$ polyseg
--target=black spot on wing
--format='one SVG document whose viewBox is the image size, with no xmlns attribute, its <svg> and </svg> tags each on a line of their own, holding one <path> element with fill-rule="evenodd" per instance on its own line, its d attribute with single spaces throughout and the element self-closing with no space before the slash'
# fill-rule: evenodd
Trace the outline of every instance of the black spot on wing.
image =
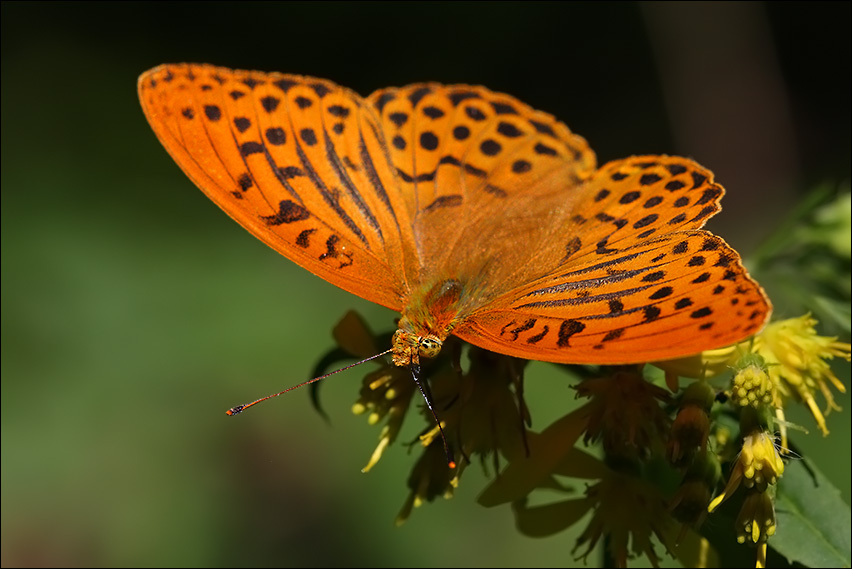
<svg viewBox="0 0 852 569">
<path fill-rule="evenodd" d="M 450 93 L 448 97 L 453 105 L 453 106 L 457 106 L 463 101 L 471 99 L 476 99 L 481 98 L 479 94 L 469 91 L 457 91 Z"/>
<path fill-rule="evenodd" d="M 282 200 L 279 204 L 279 212 L 271 216 L 260 216 L 268 225 L 276 225 L 287 224 L 307 219 L 311 216 L 308 210 L 290 200 Z"/>
<path fill-rule="evenodd" d="M 350 113 L 350 109 L 339 105 L 330 105 L 327 110 L 330 114 L 336 117 L 340 118 L 344 118 L 348 117 Z"/>
<path fill-rule="evenodd" d="M 526 341 L 526 343 L 531 344 L 535 344 L 541 341 L 548 333 L 550 329 L 548 325 L 544 325 L 541 332 L 530 337 Z"/>
<path fill-rule="evenodd" d="M 353 263 L 353 256 L 351 252 L 346 251 L 342 251 L 337 248 L 340 238 L 336 235 L 331 235 L 326 242 L 327 251 L 319 256 L 320 261 L 332 258 L 336 259 L 340 264 L 338 268 L 343 268 L 349 266 Z"/>
<path fill-rule="evenodd" d="M 434 120 L 443 117 L 445 113 L 440 109 L 436 107 L 432 106 L 424 107 L 422 111 L 424 115 Z"/>
<path fill-rule="evenodd" d="M 393 112 L 388 115 L 388 118 L 398 127 L 403 126 L 407 121 L 409 117 L 407 113 L 401 112 Z"/>
<path fill-rule="evenodd" d="M 517 174 L 525 173 L 530 171 L 532 167 L 531 163 L 523 159 L 519 159 L 512 163 L 512 171 Z"/>
<path fill-rule="evenodd" d="M 512 336 L 511 341 L 517 341 L 520 333 L 532 329 L 535 325 L 538 319 L 532 318 L 526 321 L 522 324 L 515 327 L 511 329 L 507 329 L 515 323 L 513 323 L 503 327 L 501 331 L 501 336 L 505 334 L 511 334 Z"/>
<path fill-rule="evenodd" d="M 510 114 L 517 115 L 518 112 L 511 104 L 493 101 L 490 102 L 490 103 L 496 114 Z"/>
<path fill-rule="evenodd" d="M 506 137 L 510 138 L 514 138 L 519 137 L 524 135 L 524 132 L 517 128 L 514 124 L 507 122 L 499 122 L 497 129 L 498 133 Z"/>
<path fill-rule="evenodd" d="M 286 140 L 286 133 L 282 128 L 278 127 L 270 127 L 265 132 L 267 140 L 273 145 L 278 146 L 285 144 Z"/>
<path fill-rule="evenodd" d="M 204 110 L 206 116 L 209 120 L 214 122 L 220 120 L 222 115 L 221 110 L 218 106 L 214 105 L 205 105 Z"/>
<path fill-rule="evenodd" d="M 298 84 L 298 82 L 293 80 L 287 79 L 280 79 L 273 82 L 273 84 L 280 89 L 285 93 L 294 86 Z"/>
<path fill-rule="evenodd" d="M 253 90 L 256 86 L 260 84 L 261 82 L 257 80 L 250 77 L 249 77 L 242 80 L 242 83 L 249 87 L 249 89 Z M 220 81 L 219 81 L 221 85 L 224 82 Z M 218 80 L 216 76 L 213 78 Z"/>
<path fill-rule="evenodd" d="M 558 333 L 557 345 L 560 347 L 569 347 L 571 337 L 576 334 L 583 331 L 586 327 L 583 323 L 577 320 L 564 320 L 560 326 Z"/>
<path fill-rule="evenodd" d="M 529 122 L 536 130 L 537 132 L 550 135 L 551 136 L 555 136 L 555 133 L 552 128 L 548 125 L 544 123 L 530 119 Z"/>
<path fill-rule="evenodd" d="M 261 143 L 254 141 L 250 141 L 248 142 L 242 143 L 239 147 L 241 155 L 244 157 L 254 154 L 259 153 L 263 153 L 265 149 Z"/>
<path fill-rule="evenodd" d="M 461 126 L 456 126 L 453 130 L 453 137 L 457 140 L 461 141 L 466 139 L 470 136 L 470 132 L 469 128 L 463 125 L 459 125 Z"/>
<path fill-rule="evenodd" d="M 408 95 L 408 99 L 413 107 L 416 107 L 420 100 L 427 95 L 432 92 L 431 88 L 425 86 L 417 89 Z"/>
<path fill-rule="evenodd" d="M 386 104 L 396 98 L 395 94 L 388 92 L 378 97 L 375 102 L 374 105 L 379 112 L 381 113 Z"/>
<path fill-rule="evenodd" d="M 320 99 L 321 99 L 331 91 L 327 86 L 321 83 L 314 83 L 309 85 L 314 91 Z"/>
<path fill-rule="evenodd" d="M 274 112 L 280 103 L 280 99 L 276 97 L 271 96 L 267 96 L 260 99 L 261 105 L 266 112 L 270 113 Z"/>
<path fill-rule="evenodd" d="M 471 106 L 467 106 L 465 109 L 465 114 L 470 118 L 476 121 L 482 121 L 487 118 L 485 114 L 479 109 L 475 107 Z"/>
<path fill-rule="evenodd" d="M 672 287 L 668 286 L 664 286 L 657 290 L 649 296 L 649 299 L 656 300 L 664 298 L 670 296 L 674 291 Z"/>
<path fill-rule="evenodd" d="M 247 191 L 249 189 L 253 186 L 253 181 L 250 175 L 246 171 L 239 176 L 237 181 L 240 188 L 243 192 Z"/>
<path fill-rule="evenodd" d="M 241 133 L 245 133 L 251 126 L 251 122 L 249 118 L 243 117 L 236 117 L 233 121 L 235 128 Z"/>
<path fill-rule="evenodd" d="M 657 306 L 647 306 L 643 308 L 644 316 L 644 322 L 650 322 L 655 320 L 659 318 L 661 311 Z"/>
<path fill-rule="evenodd" d="M 297 237 L 296 244 L 303 248 L 308 248 L 310 244 L 309 239 L 312 234 L 318 230 L 314 228 L 302 231 Z"/>
</svg>

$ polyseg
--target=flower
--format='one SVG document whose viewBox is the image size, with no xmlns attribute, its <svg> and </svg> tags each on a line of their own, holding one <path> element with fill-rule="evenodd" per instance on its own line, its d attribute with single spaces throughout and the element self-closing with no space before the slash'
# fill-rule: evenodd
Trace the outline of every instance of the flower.
<svg viewBox="0 0 852 569">
<path fill-rule="evenodd" d="M 796 397 L 805 402 L 824 435 L 828 434 L 824 414 L 819 408 L 813 394 L 819 389 L 826 402 L 825 415 L 833 409 L 839 410 L 828 384 L 833 385 L 839 392 L 846 392 L 845 387 L 832 371 L 827 361 L 839 356 L 850 362 L 850 343 L 838 342 L 835 337 L 826 337 L 817 335 L 814 327 L 817 321 L 809 314 L 799 317 L 772 323 L 755 338 L 754 351 L 763 357 L 767 365 L 767 371 L 778 395 L 776 406 L 781 407 L 785 398 Z"/>
<path fill-rule="evenodd" d="M 666 371 L 667 383 L 672 387 L 673 380 L 668 378 L 678 376 L 699 379 L 707 379 L 724 372 L 741 356 L 743 352 L 748 350 L 749 342 L 742 343 L 711 350 L 707 350 L 695 355 L 677 359 L 655 362 L 652 365 Z"/>
<path fill-rule="evenodd" d="M 749 406 L 756 408 L 773 404 L 774 384 L 768 375 L 765 363 L 762 357 L 757 354 L 749 354 L 739 362 L 739 368 L 735 374 L 731 391 L 731 398 L 732 402 L 742 407 Z"/>
<path fill-rule="evenodd" d="M 742 483 L 746 488 L 753 488 L 759 492 L 764 492 L 768 486 L 776 483 L 783 473 L 784 469 L 784 464 L 776 447 L 774 435 L 763 430 L 756 430 L 744 438 L 741 452 L 734 465 L 732 473 L 724 490 L 708 507 L 708 511 L 712 513 L 719 505 L 730 497 Z"/>
<path fill-rule="evenodd" d="M 361 472 L 367 472 L 378 462 L 386 449 L 397 438 L 416 389 L 416 385 L 405 369 L 384 363 L 380 369 L 370 373 L 365 376 L 358 401 L 352 407 L 353 413 L 359 415 L 369 412 L 368 423 L 374 426 L 387 417 L 387 422 L 382 428 L 379 438 L 379 442 L 370 459 Z"/>
<path fill-rule="evenodd" d="M 749 543 L 757 546 L 757 553 L 756 568 L 760 569 L 766 566 L 766 552 L 768 538 L 775 534 L 777 527 L 774 505 L 774 492 L 763 492 L 750 490 L 745 499 L 735 522 L 738 544 Z"/>
<path fill-rule="evenodd" d="M 659 403 L 668 401 L 669 396 L 665 390 L 645 380 L 638 368 L 624 367 L 610 375 L 585 380 L 575 387 L 578 396 L 591 398 L 591 415 L 584 440 L 587 444 L 600 439 L 607 454 L 626 456 L 645 456 L 651 453 L 654 446 L 660 443 L 666 435 L 670 420 Z"/>
<path fill-rule="evenodd" d="M 817 322 L 809 313 L 800 317 L 771 323 L 752 340 L 724 348 L 702 352 L 696 356 L 663 362 L 655 362 L 655 366 L 664 370 L 670 385 L 676 385 L 672 377 L 676 375 L 698 378 L 707 378 L 729 367 L 740 368 L 740 375 L 736 378 L 732 395 L 738 404 L 766 404 L 770 396 L 780 418 L 783 414 L 785 400 L 792 398 L 805 402 L 824 435 L 828 434 L 825 417 L 830 411 L 840 409 L 835 402 L 830 386 L 845 394 L 846 389 L 833 372 L 828 362 L 838 356 L 850 362 L 850 343 L 836 341 L 836 337 L 819 336 L 814 328 Z M 826 402 L 825 410 L 821 411 L 814 396 L 817 391 L 821 392 Z M 749 369 L 741 363 L 754 355 L 761 358 L 751 360 L 756 367 Z M 762 373 L 768 374 L 768 383 Z"/>
<path fill-rule="evenodd" d="M 763 492 L 752 489 L 748 492 L 735 523 L 737 534 L 737 541 L 742 544 L 747 541 L 756 544 L 764 543 L 776 532 L 777 526 L 774 505 L 774 492 Z"/>
<path fill-rule="evenodd" d="M 657 567 L 659 563 L 651 538 L 654 533 L 667 549 L 671 551 L 666 538 L 668 534 L 667 527 L 670 521 L 663 498 L 655 487 L 635 476 L 612 471 L 598 483 L 586 489 L 586 499 L 595 507 L 592 520 L 577 540 L 574 551 L 586 545 L 586 549 L 579 557 L 585 559 L 593 549 L 602 536 L 606 536 L 610 553 L 617 567 L 626 567 L 628 558 L 635 554 L 644 554 L 653 566 Z"/>
<path fill-rule="evenodd" d="M 441 442 L 426 447 L 412 469 L 407 482 L 410 492 L 395 520 L 397 526 L 402 525 L 410 516 L 414 508 L 418 507 L 425 502 L 434 500 L 437 496 L 442 496 L 446 499 L 452 498 L 455 485 L 451 481 L 450 471 Z"/>
</svg>

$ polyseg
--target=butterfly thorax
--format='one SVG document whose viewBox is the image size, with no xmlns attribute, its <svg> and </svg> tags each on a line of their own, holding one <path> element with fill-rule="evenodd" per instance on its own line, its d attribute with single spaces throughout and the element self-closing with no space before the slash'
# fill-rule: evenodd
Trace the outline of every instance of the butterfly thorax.
<svg viewBox="0 0 852 569">
<path fill-rule="evenodd" d="M 443 343 L 452 330 L 459 318 L 459 303 L 463 290 L 463 284 L 457 279 L 447 279 L 423 290 L 427 292 L 413 295 L 407 305 L 399 322 L 398 328 L 393 337 L 393 363 L 398 366 L 419 365 L 420 357 L 433 358 L 440 353 Z"/>
</svg>

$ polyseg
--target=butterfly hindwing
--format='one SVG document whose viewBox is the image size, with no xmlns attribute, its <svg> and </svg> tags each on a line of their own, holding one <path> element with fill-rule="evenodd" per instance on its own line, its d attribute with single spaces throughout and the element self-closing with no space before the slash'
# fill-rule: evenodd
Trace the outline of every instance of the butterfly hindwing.
<svg viewBox="0 0 852 569">
<path fill-rule="evenodd" d="M 453 333 L 476 345 L 520 357 L 577 363 L 618 363 L 659 360 L 732 344 L 760 330 L 769 315 L 769 305 L 762 290 L 747 274 L 737 253 L 720 238 L 699 228 L 720 209 L 719 201 L 724 192 L 706 169 L 683 157 L 644 156 L 611 162 L 601 167 L 579 192 L 583 195 L 559 238 L 566 246 L 556 269 L 522 287 L 513 289 L 469 317 Z M 540 266 L 552 265 L 552 259 L 540 259 Z"/>
</svg>

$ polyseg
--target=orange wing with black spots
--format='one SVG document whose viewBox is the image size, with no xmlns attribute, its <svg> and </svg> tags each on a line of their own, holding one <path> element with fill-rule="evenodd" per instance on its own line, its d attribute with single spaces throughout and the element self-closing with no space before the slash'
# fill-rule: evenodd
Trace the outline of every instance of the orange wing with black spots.
<svg viewBox="0 0 852 569">
<path fill-rule="evenodd" d="M 392 172 L 377 116 L 357 94 L 324 80 L 309 77 L 232 70 L 205 65 L 164 65 L 141 75 L 137 86 L 145 114 L 161 142 L 183 170 L 216 204 L 258 238 L 294 262 L 343 289 L 398 311 L 408 290 L 401 268 L 412 249 L 409 212 L 397 188 L 396 175 Z"/>
<path fill-rule="evenodd" d="M 526 286 L 510 291 L 461 323 L 454 333 L 467 341 L 492 350 L 526 358 L 575 363 L 625 363 L 661 360 L 732 344 L 759 331 L 770 314 L 763 290 L 747 275 L 736 252 L 720 238 L 699 228 L 720 209 L 719 201 L 724 192 L 707 170 L 688 159 L 663 156 L 643 156 L 606 163 L 580 190 L 583 196 L 559 238 L 566 245 L 559 266 Z"/>
</svg>

